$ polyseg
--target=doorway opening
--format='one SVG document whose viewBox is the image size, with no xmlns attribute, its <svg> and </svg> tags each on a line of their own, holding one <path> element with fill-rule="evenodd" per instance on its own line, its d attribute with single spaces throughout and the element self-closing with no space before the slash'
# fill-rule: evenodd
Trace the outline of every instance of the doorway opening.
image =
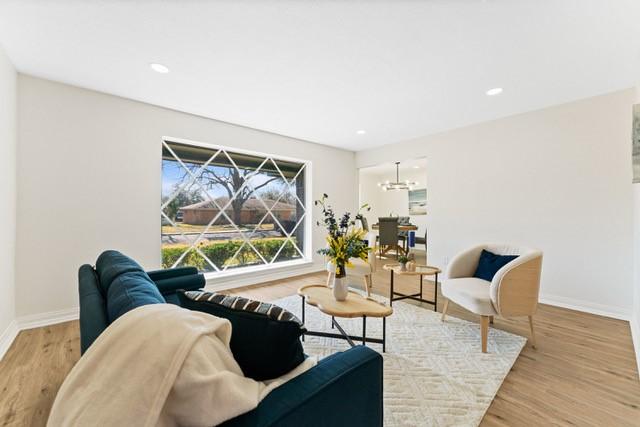
<svg viewBox="0 0 640 427">
<path fill-rule="evenodd" d="M 370 236 L 370 245 L 376 247 L 376 256 L 381 260 L 387 259 L 394 260 L 403 255 L 411 254 L 416 257 L 416 262 L 425 263 L 428 244 L 428 207 L 427 158 L 415 158 L 396 162 L 388 162 L 359 169 L 359 199 L 360 205 L 367 204 L 371 207 L 370 211 L 364 213 Z M 394 230 L 391 236 L 387 231 L 386 218 L 397 218 L 397 242 Z"/>
</svg>

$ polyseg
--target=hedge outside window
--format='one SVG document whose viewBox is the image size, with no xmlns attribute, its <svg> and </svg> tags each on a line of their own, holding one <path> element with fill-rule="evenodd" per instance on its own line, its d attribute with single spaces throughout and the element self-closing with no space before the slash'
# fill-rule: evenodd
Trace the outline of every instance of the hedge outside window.
<svg viewBox="0 0 640 427">
<path fill-rule="evenodd" d="M 274 156 L 237 151 L 224 147 L 163 140 L 162 161 L 162 190 L 161 213 L 162 264 L 164 268 L 194 266 L 203 272 L 220 272 L 247 267 L 266 266 L 288 261 L 305 259 L 306 205 L 305 175 L 308 168 L 306 162 L 280 159 Z"/>
</svg>

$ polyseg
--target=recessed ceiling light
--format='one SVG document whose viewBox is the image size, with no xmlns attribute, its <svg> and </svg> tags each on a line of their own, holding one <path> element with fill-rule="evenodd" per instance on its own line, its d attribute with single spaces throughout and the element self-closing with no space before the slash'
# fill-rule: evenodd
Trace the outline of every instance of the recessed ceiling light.
<svg viewBox="0 0 640 427">
<path fill-rule="evenodd" d="M 414 169 L 420 169 L 420 166 L 413 166 Z"/>
<path fill-rule="evenodd" d="M 499 87 L 495 87 L 497 88 L 493 88 L 486 91 L 486 95 L 491 96 L 493 96 L 501 94 L 503 91 L 503 89 Z"/>
<path fill-rule="evenodd" d="M 360 135 L 362 135 L 366 134 L 366 131 L 364 130 L 358 130 L 356 133 Z"/>
<path fill-rule="evenodd" d="M 169 72 L 169 68 L 164 65 L 157 63 L 152 63 L 149 65 L 152 70 L 157 72 L 160 73 L 165 74 Z"/>
</svg>

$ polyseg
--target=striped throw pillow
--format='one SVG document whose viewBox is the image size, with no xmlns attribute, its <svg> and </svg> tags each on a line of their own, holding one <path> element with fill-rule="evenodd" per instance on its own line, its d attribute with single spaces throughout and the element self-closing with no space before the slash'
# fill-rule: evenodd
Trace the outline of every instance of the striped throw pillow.
<svg viewBox="0 0 640 427">
<path fill-rule="evenodd" d="M 255 313 L 264 315 L 273 320 L 280 321 L 290 321 L 295 322 L 302 326 L 302 322 L 292 313 L 274 304 L 257 301 L 238 296 L 234 296 L 204 291 L 187 291 L 183 293 L 191 300 L 203 302 L 205 301 L 217 304 L 233 310 Z"/>
</svg>

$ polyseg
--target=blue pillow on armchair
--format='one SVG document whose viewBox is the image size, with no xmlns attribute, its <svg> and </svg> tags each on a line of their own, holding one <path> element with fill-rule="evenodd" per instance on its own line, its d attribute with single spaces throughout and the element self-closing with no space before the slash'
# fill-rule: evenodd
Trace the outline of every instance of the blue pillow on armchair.
<svg viewBox="0 0 640 427">
<path fill-rule="evenodd" d="M 479 259 L 477 268 L 473 276 L 487 281 L 491 281 L 497 272 L 501 268 L 518 257 L 518 255 L 499 255 L 483 249 Z"/>
</svg>

